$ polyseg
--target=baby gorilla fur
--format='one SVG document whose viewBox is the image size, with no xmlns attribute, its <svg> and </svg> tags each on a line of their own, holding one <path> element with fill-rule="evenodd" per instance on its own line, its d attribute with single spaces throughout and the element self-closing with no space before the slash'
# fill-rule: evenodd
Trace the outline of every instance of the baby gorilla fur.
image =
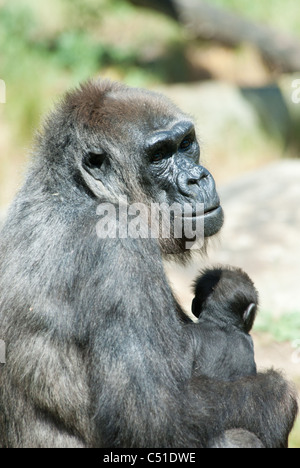
<svg viewBox="0 0 300 468">
<path fill-rule="evenodd" d="M 258 305 L 258 294 L 253 283 L 247 274 L 240 269 L 231 267 L 204 270 L 201 276 L 196 279 L 194 288 L 195 296 L 192 305 L 192 310 L 195 316 L 199 318 L 199 323 L 203 336 L 196 362 L 195 371 L 199 370 L 201 375 L 226 381 L 233 381 L 245 376 L 256 375 L 256 365 L 254 359 L 254 351 L 252 338 L 249 334 L 254 322 Z"/>
</svg>

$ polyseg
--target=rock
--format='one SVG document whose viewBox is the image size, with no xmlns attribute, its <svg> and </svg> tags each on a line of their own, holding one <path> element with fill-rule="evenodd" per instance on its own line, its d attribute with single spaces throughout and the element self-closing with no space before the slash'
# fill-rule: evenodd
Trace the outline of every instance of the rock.
<svg viewBox="0 0 300 468">
<path fill-rule="evenodd" d="M 195 118 L 200 130 L 200 138 L 205 135 L 205 140 L 210 142 L 211 146 L 219 143 L 228 132 L 229 129 L 235 128 L 235 132 L 231 136 L 235 139 L 239 137 L 239 132 L 255 132 L 259 124 L 259 119 L 253 106 L 245 99 L 240 91 L 236 86 L 226 83 L 215 81 L 206 81 L 208 82 L 196 83 L 187 85 L 175 85 L 166 87 L 156 88 L 171 99 L 182 109 L 189 113 Z"/>
</svg>

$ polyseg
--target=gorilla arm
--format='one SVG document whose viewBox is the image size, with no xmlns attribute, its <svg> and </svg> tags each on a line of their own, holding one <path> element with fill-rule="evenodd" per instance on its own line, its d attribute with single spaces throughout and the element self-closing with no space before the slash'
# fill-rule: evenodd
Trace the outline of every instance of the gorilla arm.
<svg viewBox="0 0 300 468">
<path fill-rule="evenodd" d="M 266 448 L 282 448 L 287 447 L 288 436 L 293 426 L 295 416 L 297 412 L 297 399 L 295 389 L 277 372 L 270 370 L 268 372 L 248 377 L 232 382 L 222 382 L 200 377 L 194 377 L 188 384 L 188 393 L 193 401 L 194 396 L 196 403 L 195 412 L 197 410 L 200 392 L 207 397 L 211 396 L 211 400 L 208 404 L 210 409 L 210 415 L 211 421 L 216 421 L 219 425 L 219 435 L 233 428 L 240 428 L 256 435 Z M 208 444 L 213 446 L 213 440 Z"/>
</svg>

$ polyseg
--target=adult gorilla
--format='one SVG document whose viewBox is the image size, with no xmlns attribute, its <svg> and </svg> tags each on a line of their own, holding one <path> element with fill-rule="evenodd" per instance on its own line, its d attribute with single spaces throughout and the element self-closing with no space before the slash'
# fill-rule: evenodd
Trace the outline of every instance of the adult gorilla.
<svg viewBox="0 0 300 468">
<path fill-rule="evenodd" d="M 102 203 L 118 206 L 120 198 L 126 196 L 128 203 L 143 202 L 150 208 L 151 203 L 190 203 L 192 210 L 189 214 L 195 224 L 204 215 L 206 237 L 213 235 L 222 225 L 222 213 L 212 177 L 207 170 L 198 165 L 199 149 L 192 121 L 161 95 L 100 80 L 86 84 L 66 97 L 46 122 L 37 144 L 36 156 L 24 184 L 12 206 L 1 234 L 0 257 L 0 338 L 7 342 L 6 364 L 1 367 L 0 437 L 3 447 L 187 447 L 232 446 L 231 428 L 240 428 L 241 445 L 245 444 L 249 430 L 253 446 L 260 445 L 257 436 L 266 447 L 279 447 L 285 444 L 296 414 L 296 399 L 285 380 L 273 371 L 232 382 L 220 382 L 192 375 L 197 345 L 197 325 L 185 320 L 167 282 L 163 268 L 161 251 L 183 253 L 186 239 L 133 238 L 128 236 L 109 236 L 100 240 L 95 228 L 99 220 L 96 208 Z M 201 217 L 195 202 L 204 203 L 205 214 Z"/>
</svg>

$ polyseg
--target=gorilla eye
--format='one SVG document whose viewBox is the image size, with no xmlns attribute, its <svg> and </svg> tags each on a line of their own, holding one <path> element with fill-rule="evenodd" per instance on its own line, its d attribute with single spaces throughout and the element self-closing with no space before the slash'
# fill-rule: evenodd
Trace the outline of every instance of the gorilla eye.
<svg viewBox="0 0 300 468">
<path fill-rule="evenodd" d="M 187 137 L 181 142 L 180 147 L 181 150 L 185 150 L 189 149 L 193 142 L 192 138 L 191 137 Z"/>
<path fill-rule="evenodd" d="M 171 145 L 165 144 L 161 144 L 154 147 L 152 148 L 151 155 L 151 159 L 153 163 L 157 163 L 171 156 L 173 152 L 173 148 L 169 146 Z"/>
<path fill-rule="evenodd" d="M 159 162 L 164 158 L 164 154 L 161 152 L 159 152 L 157 153 L 152 156 L 152 161 L 155 162 Z"/>
</svg>

